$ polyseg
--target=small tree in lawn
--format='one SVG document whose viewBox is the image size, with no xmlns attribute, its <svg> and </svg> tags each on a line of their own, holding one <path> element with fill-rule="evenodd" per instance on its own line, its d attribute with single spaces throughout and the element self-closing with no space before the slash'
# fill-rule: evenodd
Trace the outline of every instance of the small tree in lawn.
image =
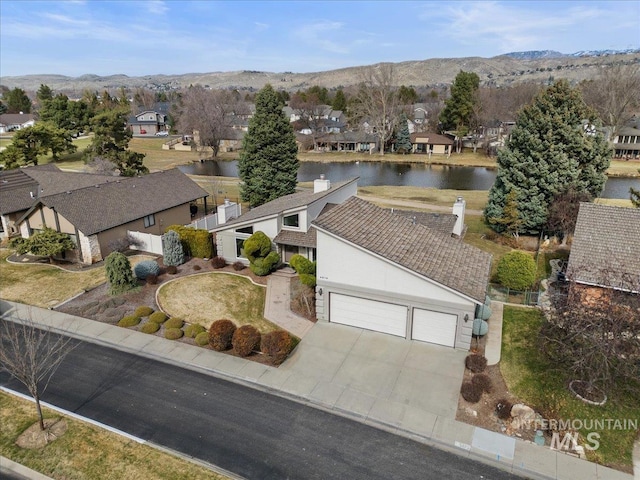
<svg viewBox="0 0 640 480">
<path fill-rule="evenodd" d="M 24 385 L 34 399 L 39 419 L 40 429 L 44 431 L 45 425 L 40 400 L 57 368 L 74 347 L 71 338 L 55 334 L 48 330 L 35 328 L 30 318 L 23 325 L 7 320 L 1 320 L 2 327 L 0 331 L 0 370 L 6 372 Z"/>
<path fill-rule="evenodd" d="M 109 283 L 109 293 L 112 295 L 118 295 L 126 292 L 136 287 L 137 283 L 135 278 L 128 258 L 123 254 L 119 252 L 113 252 L 108 255 L 105 261 L 105 267 L 107 279 Z"/>
<path fill-rule="evenodd" d="M 400 118 L 399 124 L 398 131 L 395 144 L 396 151 L 403 154 L 410 153 L 412 148 L 409 129 L 406 115 L 403 113 Z"/>
<path fill-rule="evenodd" d="M 184 263 L 184 253 L 181 241 L 178 233 L 174 230 L 170 230 L 162 237 L 163 253 L 163 262 L 165 266 L 177 266 Z"/>
<path fill-rule="evenodd" d="M 45 227 L 43 230 L 33 235 L 25 241 L 16 244 L 17 249 L 17 253 L 22 254 L 29 252 L 37 256 L 45 256 L 49 258 L 49 262 L 53 264 L 53 257 L 66 251 L 76 249 L 75 245 L 68 234 L 58 232 L 50 228 Z"/>
</svg>

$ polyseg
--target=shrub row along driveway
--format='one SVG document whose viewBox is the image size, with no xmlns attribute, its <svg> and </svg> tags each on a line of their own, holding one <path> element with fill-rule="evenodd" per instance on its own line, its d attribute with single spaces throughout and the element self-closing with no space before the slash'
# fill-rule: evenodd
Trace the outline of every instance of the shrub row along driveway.
<svg viewBox="0 0 640 480">
<path fill-rule="evenodd" d="M 252 324 L 263 334 L 279 329 L 263 317 L 266 291 L 265 287 L 253 284 L 248 278 L 226 273 L 203 273 L 181 278 L 165 283 L 158 289 L 157 302 L 160 308 L 172 317 L 179 317 L 190 323 L 196 323 L 208 328 L 213 321 L 224 318 L 231 320 L 237 325 Z"/>
</svg>

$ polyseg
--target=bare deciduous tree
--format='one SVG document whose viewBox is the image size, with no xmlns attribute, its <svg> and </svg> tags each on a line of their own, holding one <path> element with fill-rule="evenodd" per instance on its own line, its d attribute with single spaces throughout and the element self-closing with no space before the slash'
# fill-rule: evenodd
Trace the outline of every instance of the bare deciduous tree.
<svg viewBox="0 0 640 480">
<path fill-rule="evenodd" d="M 579 210 L 580 202 L 590 202 L 592 199 L 587 192 L 581 192 L 572 186 L 570 186 L 565 190 L 555 195 L 549 207 L 549 213 L 547 225 L 550 230 L 562 232 L 562 246 L 566 246 L 569 235 L 573 234 L 575 228 Z"/>
<path fill-rule="evenodd" d="M 6 372 L 24 385 L 35 400 L 41 430 L 45 430 L 44 420 L 40 400 L 56 370 L 66 356 L 75 346 L 71 338 L 54 334 L 50 331 L 36 328 L 31 320 L 27 320 L 22 324 L 7 320 L 0 320 L 0 370 Z"/>
<path fill-rule="evenodd" d="M 381 64 L 364 70 L 358 93 L 352 105 L 354 115 L 360 122 L 367 121 L 372 126 L 373 134 L 379 138 L 380 155 L 384 155 L 384 148 L 387 141 L 391 138 L 399 120 L 401 108 L 395 84 L 393 64 Z"/>
<path fill-rule="evenodd" d="M 231 91 L 217 90 L 208 90 L 201 86 L 192 86 L 182 96 L 177 116 L 179 129 L 184 132 L 195 135 L 201 154 L 211 148 L 214 159 L 219 154 L 220 142 L 230 130 L 230 123 L 231 115 L 235 113 L 237 108 L 237 97 Z"/>
<path fill-rule="evenodd" d="M 291 98 L 289 105 L 300 118 L 295 124 L 301 127 L 310 130 L 314 148 L 316 148 L 317 138 L 322 129 L 326 121 L 325 117 L 327 106 L 321 102 L 316 94 L 311 93 L 303 96 L 299 94 L 294 94 Z"/>
<path fill-rule="evenodd" d="M 636 64 L 625 65 L 617 64 L 603 69 L 597 78 L 583 83 L 581 87 L 586 103 L 597 111 L 598 115 L 605 125 L 612 128 L 612 139 L 619 130 L 630 120 L 640 107 L 640 65 Z"/>
</svg>

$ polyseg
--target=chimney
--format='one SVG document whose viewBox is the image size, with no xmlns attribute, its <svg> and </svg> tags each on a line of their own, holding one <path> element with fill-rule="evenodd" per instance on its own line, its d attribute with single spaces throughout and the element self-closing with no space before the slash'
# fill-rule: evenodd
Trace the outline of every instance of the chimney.
<svg viewBox="0 0 640 480">
<path fill-rule="evenodd" d="M 220 225 L 224 224 L 229 221 L 240 216 L 241 214 L 241 208 L 239 204 L 232 202 L 226 197 L 223 204 L 217 206 L 217 224 Z"/>
<path fill-rule="evenodd" d="M 456 199 L 454 204 L 452 213 L 457 216 L 456 222 L 453 229 L 453 235 L 461 238 L 464 228 L 464 219 L 466 203 L 461 196 Z"/>
<path fill-rule="evenodd" d="M 315 179 L 314 182 L 314 193 L 317 193 L 329 190 L 330 186 L 330 181 L 327 179 L 325 179 L 325 175 L 321 174 L 319 179 Z"/>
</svg>

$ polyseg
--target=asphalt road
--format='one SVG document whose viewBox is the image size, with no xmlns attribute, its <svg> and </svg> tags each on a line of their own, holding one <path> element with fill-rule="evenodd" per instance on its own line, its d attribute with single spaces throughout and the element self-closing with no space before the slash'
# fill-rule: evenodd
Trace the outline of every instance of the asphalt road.
<svg viewBox="0 0 640 480">
<path fill-rule="evenodd" d="M 486 465 L 397 436 L 360 423 L 266 393 L 194 372 L 88 343 L 80 343 L 60 366 L 43 397 L 45 401 L 124 431 L 141 438 L 205 461 L 250 479 L 502 479 L 513 479 L 518 477 Z M 4 373 L 0 378 L 0 384 L 24 393 L 24 389 Z"/>
</svg>

